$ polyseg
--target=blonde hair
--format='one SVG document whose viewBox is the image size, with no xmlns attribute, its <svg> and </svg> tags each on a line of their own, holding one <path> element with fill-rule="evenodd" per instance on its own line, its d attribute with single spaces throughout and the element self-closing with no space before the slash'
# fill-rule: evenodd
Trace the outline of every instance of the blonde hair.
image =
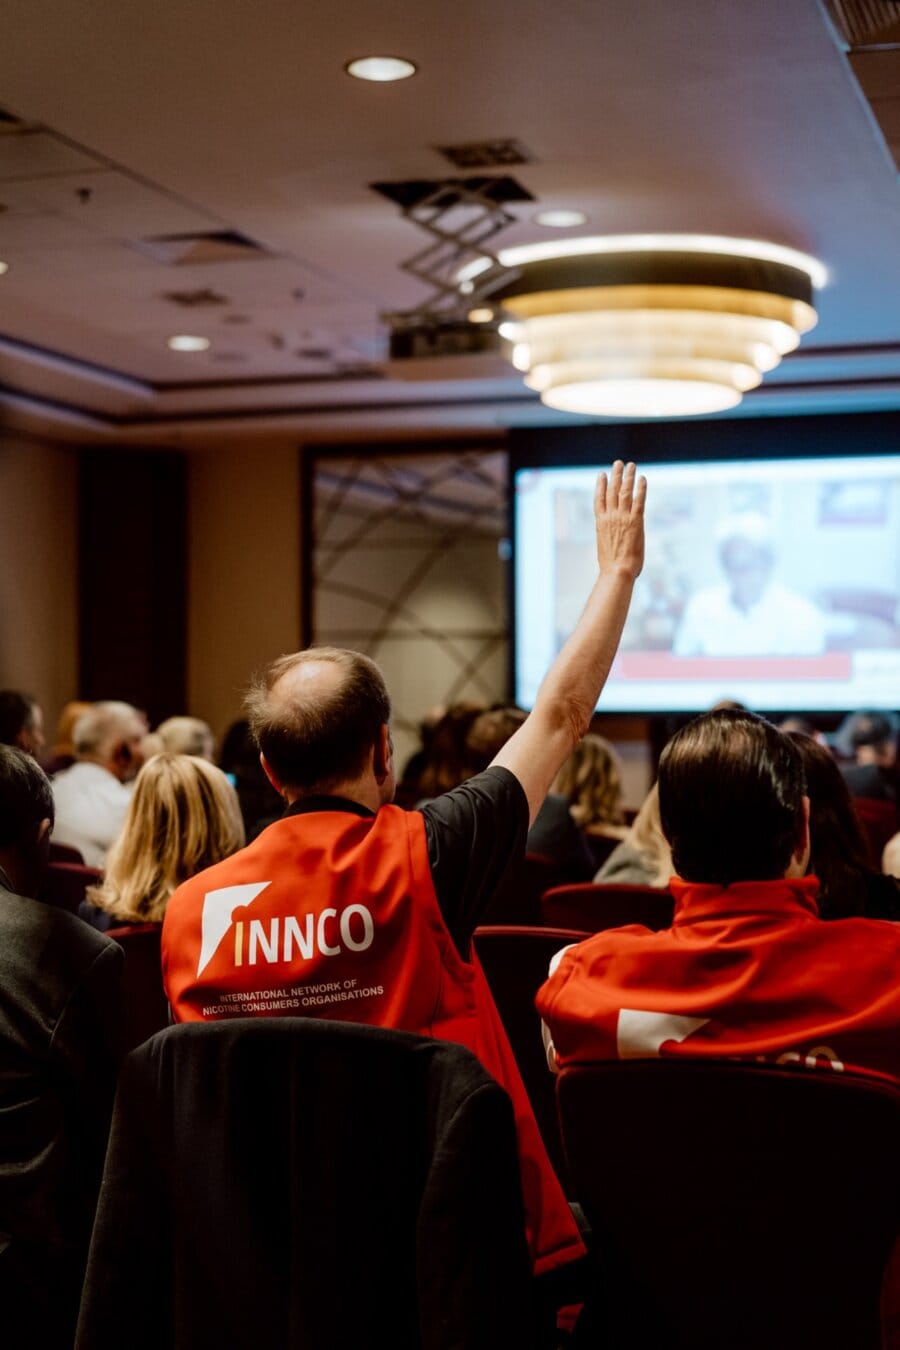
<svg viewBox="0 0 900 1350">
<path fill-rule="evenodd" d="M 671 850 L 662 830 L 659 803 L 658 784 L 654 783 L 635 818 L 624 841 L 640 854 L 646 869 L 654 874 L 649 884 L 655 886 L 667 886 L 674 872 Z"/>
<path fill-rule="evenodd" d="M 172 891 L 189 877 L 230 855 L 244 844 L 244 830 L 236 793 L 222 771 L 203 759 L 163 752 L 148 761 L 138 775 L 121 833 L 109 851 L 103 884 L 88 890 L 88 900 L 125 923 L 161 922 Z"/>
<path fill-rule="evenodd" d="M 599 735 L 587 734 L 575 748 L 561 768 L 551 790 L 564 796 L 569 800 L 571 816 L 582 830 L 601 824 L 621 824 L 623 820 L 621 805 L 622 790 L 619 760 L 611 744 Z"/>
</svg>

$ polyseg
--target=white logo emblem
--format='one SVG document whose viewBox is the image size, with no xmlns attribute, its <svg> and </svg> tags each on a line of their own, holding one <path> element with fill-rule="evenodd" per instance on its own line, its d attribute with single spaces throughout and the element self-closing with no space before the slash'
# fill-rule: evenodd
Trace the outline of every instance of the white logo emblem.
<svg viewBox="0 0 900 1350">
<path fill-rule="evenodd" d="M 645 1011 L 622 1008 L 619 1012 L 617 1027 L 617 1051 L 620 1059 L 659 1057 L 662 1044 L 668 1041 L 681 1042 L 701 1027 L 707 1024 L 711 1019 L 679 1015 L 655 1011 Z"/>
<path fill-rule="evenodd" d="M 248 905 L 271 884 L 268 880 L 260 883 L 241 884 L 217 889 L 207 893 L 204 897 L 201 925 L 201 947 L 197 970 L 198 978 L 209 963 L 230 926 L 234 911 L 239 907 Z"/>
</svg>

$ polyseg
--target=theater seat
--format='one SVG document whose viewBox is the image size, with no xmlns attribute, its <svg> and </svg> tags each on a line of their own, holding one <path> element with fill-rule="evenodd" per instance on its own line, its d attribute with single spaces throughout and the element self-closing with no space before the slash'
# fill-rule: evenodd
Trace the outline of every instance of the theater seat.
<svg viewBox="0 0 900 1350">
<path fill-rule="evenodd" d="M 655 931 L 671 927 L 674 910 L 674 901 L 669 890 L 638 885 L 591 883 L 554 887 L 545 892 L 541 902 L 545 923 L 592 933 L 638 923 Z"/>
<path fill-rule="evenodd" d="M 488 925 L 517 925 L 540 926 L 546 922 L 542 912 L 541 897 L 547 889 L 559 886 L 570 881 L 571 875 L 556 861 L 543 855 L 528 853 L 520 866 L 509 871 L 492 899 L 483 916 Z"/>
<path fill-rule="evenodd" d="M 126 1027 L 126 1048 L 131 1049 L 166 1027 L 169 1021 L 169 1006 L 163 989 L 160 952 L 161 924 L 144 924 L 107 929 L 106 936 L 118 942 L 125 955 L 124 992 Z"/>
<path fill-rule="evenodd" d="M 84 865 L 84 859 L 80 851 L 75 847 L 55 842 L 50 840 L 48 857 L 50 863 L 64 862 Z"/>
<path fill-rule="evenodd" d="M 777 1069 L 727 1063 L 681 1061 L 654 1060 L 570 1067 L 559 1075 L 558 1096 L 563 1143 L 576 1192 L 592 1224 L 599 1253 L 594 1293 L 579 1329 L 585 1345 L 630 1350 L 877 1350 L 884 1346 L 879 1306 L 884 1273 L 897 1237 L 900 1208 L 900 1090 L 886 1083 L 824 1071 Z"/>
<path fill-rule="evenodd" d="M 900 828 L 900 814 L 896 803 L 880 799 L 859 797 L 852 799 L 853 808 L 861 826 L 868 845 L 871 865 L 880 872 L 884 847 Z"/>
<path fill-rule="evenodd" d="M 475 931 L 474 945 L 508 1036 L 548 1154 L 568 1198 L 572 1198 L 567 1185 L 565 1162 L 561 1145 L 555 1099 L 555 1079 L 548 1067 L 542 1039 L 540 1019 L 534 1005 L 535 995 L 547 977 L 550 960 L 563 947 L 582 940 L 590 934 L 560 928 L 516 926 L 482 926 Z"/>
<path fill-rule="evenodd" d="M 382 1029 L 304 1018 L 276 1017 L 178 1025 L 156 1035 L 126 1058 L 120 1078 L 76 1341 L 78 1350 L 226 1350 L 344 1350 L 348 1347 L 389 1347 L 393 1350 L 487 1350 L 502 1346 L 532 1348 L 529 1268 L 513 1115 L 509 1099 L 470 1052 L 459 1046 Z"/>
<path fill-rule="evenodd" d="M 80 863 L 70 862 L 54 862 L 49 864 L 45 871 L 37 898 L 45 903 L 61 908 L 77 915 L 79 905 L 84 899 L 89 886 L 99 884 L 102 880 L 102 872 Z"/>
</svg>

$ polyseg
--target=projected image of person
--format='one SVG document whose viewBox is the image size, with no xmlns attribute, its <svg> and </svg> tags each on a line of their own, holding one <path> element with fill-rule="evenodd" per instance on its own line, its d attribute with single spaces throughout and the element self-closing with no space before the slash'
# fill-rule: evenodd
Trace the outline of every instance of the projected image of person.
<svg viewBox="0 0 900 1350">
<path fill-rule="evenodd" d="M 777 564 L 768 520 L 757 512 L 746 512 L 724 518 L 716 529 L 719 559 L 725 578 L 723 583 L 700 590 L 688 600 L 672 646 L 676 656 L 735 656 L 814 655 L 824 652 L 826 636 L 824 616 L 815 604 L 774 578 Z"/>
</svg>

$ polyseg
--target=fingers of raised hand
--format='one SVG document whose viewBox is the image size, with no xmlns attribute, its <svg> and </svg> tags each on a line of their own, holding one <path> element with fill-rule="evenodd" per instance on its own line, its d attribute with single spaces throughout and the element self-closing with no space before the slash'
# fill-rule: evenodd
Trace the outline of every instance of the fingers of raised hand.
<svg viewBox="0 0 900 1350">
<path fill-rule="evenodd" d="M 606 472 L 599 473 L 596 485 L 594 499 L 594 507 L 595 515 L 605 513 L 607 506 L 608 482 Z"/>
<path fill-rule="evenodd" d="M 622 460 L 616 460 L 612 466 L 607 501 L 608 510 L 615 511 L 620 507 L 620 496 L 624 467 Z"/>
<path fill-rule="evenodd" d="M 631 511 L 636 469 L 634 462 L 629 462 L 624 468 L 619 498 L 619 506 L 622 511 Z"/>
<path fill-rule="evenodd" d="M 633 514 L 643 516 L 647 490 L 647 482 L 646 477 L 642 476 L 637 479 L 637 481 L 632 508 Z"/>
</svg>

